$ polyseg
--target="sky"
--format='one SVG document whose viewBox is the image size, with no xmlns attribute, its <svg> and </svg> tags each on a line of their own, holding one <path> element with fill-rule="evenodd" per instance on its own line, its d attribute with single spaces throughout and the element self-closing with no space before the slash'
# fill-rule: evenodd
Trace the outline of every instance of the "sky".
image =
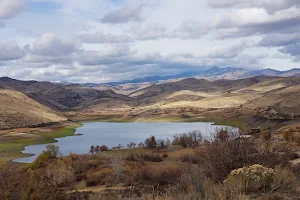
<svg viewBox="0 0 300 200">
<path fill-rule="evenodd" d="M 300 0 L 0 0 L 0 76 L 7 76 L 22 80 L 61 81 L 82 83 L 87 82 L 100 83 L 127 80 L 152 76 L 164 76 L 204 70 L 211 67 L 236 67 L 250 69 L 272 68 L 278 70 L 286 70 L 299 67 L 300 55 Z"/>
</svg>

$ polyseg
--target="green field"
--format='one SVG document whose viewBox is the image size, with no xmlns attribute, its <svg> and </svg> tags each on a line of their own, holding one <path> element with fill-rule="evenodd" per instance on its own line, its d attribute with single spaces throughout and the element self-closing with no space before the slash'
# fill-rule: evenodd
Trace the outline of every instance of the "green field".
<svg viewBox="0 0 300 200">
<path fill-rule="evenodd" d="M 72 136 L 77 128 L 81 126 L 81 124 L 73 124 L 75 125 L 68 126 L 60 129 L 60 130 L 47 133 L 43 133 L 38 136 L 42 136 L 37 139 L 22 139 L 6 141 L 1 141 L 0 144 L 0 159 L 6 161 L 10 161 L 18 158 L 22 158 L 27 157 L 32 155 L 28 154 L 24 154 L 20 152 L 24 150 L 25 146 L 39 144 L 44 144 L 58 142 L 54 139 L 68 136 Z"/>
</svg>

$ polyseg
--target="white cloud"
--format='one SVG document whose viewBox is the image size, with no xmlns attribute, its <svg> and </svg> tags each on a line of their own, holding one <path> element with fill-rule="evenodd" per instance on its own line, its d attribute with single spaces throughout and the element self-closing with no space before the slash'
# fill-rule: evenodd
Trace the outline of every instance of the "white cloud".
<svg viewBox="0 0 300 200">
<path fill-rule="evenodd" d="M 213 21 L 212 25 L 219 33 L 220 38 L 233 37 L 241 37 L 248 36 L 256 34 L 266 34 L 275 32 L 280 33 L 295 29 L 296 27 L 300 25 L 300 8 L 293 7 L 288 9 L 278 11 L 272 14 L 267 13 L 267 11 L 261 8 L 248 8 L 240 9 L 234 12 L 228 11 L 222 14 L 218 14 Z"/>
<path fill-rule="evenodd" d="M 132 37 L 128 35 L 120 35 L 106 34 L 102 32 L 97 32 L 95 33 L 87 33 L 79 35 L 79 39 L 84 43 L 104 43 L 102 44 L 109 43 L 129 43 L 134 41 Z"/>
<path fill-rule="evenodd" d="M 78 50 L 76 46 L 71 39 L 66 38 L 64 37 L 56 36 L 55 34 L 51 33 L 47 33 L 43 35 L 42 36 L 42 37 L 35 42 L 33 44 L 31 50 L 32 53 L 37 55 L 55 57 L 66 56 L 71 54 L 77 51 Z"/>
<path fill-rule="evenodd" d="M 24 9 L 25 5 L 25 1 L 23 0 L 0 0 L 0 19 L 7 19 L 12 17 L 16 15 Z"/>
<path fill-rule="evenodd" d="M 191 20 L 187 20 L 183 22 L 182 23 L 182 24 L 171 33 L 171 36 L 176 38 L 187 39 L 198 39 L 202 37 L 207 33 L 209 32 L 209 26 L 202 23 L 203 22 Z"/>
<path fill-rule="evenodd" d="M 17 78 L 60 81 L 97 82 L 126 80 L 145 76 L 175 74 L 191 71 L 198 71 L 212 66 L 227 67 L 243 67 L 252 68 L 273 66 L 277 69 L 287 69 L 297 66 L 300 28 L 300 15 L 299 0 L 209 0 L 205 1 L 193 0 L 146 0 L 137 1 L 133 0 L 50 0 L 25 0 L 29 3 L 26 12 L 22 12 L 22 17 L 12 17 L 21 11 L 24 7 L 0 7 L 0 21 L 1 40 L 17 42 L 0 42 L 0 76 L 10 76 Z M 17 5 L 18 0 L 0 0 L 0 4 L 4 2 L 8 5 Z M 281 55 L 280 61 L 274 61 L 275 55 Z M 42 9 L 49 5 L 46 12 Z M 33 2 L 35 6 L 29 4 Z"/>
<path fill-rule="evenodd" d="M 166 34 L 167 28 L 165 25 L 157 23 L 153 23 L 155 24 L 150 24 L 143 28 L 139 26 L 133 27 L 131 30 L 131 32 L 135 35 L 136 39 L 141 40 L 153 40 L 160 39 L 166 37 L 167 37 L 167 32 Z"/>
<path fill-rule="evenodd" d="M 127 23 L 131 21 L 139 21 L 143 19 L 141 15 L 143 8 L 147 5 L 144 3 L 137 3 L 129 5 L 128 5 L 119 9 L 109 12 L 103 16 L 100 21 L 103 23 L 119 24 L 123 23 Z"/>
<path fill-rule="evenodd" d="M 235 7 L 238 8 L 263 8 L 269 12 L 273 12 L 289 8 L 296 6 L 300 6 L 300 2 L 297 0 L 209 0 L 207 5 L 217 8 Z"/>
</svg>

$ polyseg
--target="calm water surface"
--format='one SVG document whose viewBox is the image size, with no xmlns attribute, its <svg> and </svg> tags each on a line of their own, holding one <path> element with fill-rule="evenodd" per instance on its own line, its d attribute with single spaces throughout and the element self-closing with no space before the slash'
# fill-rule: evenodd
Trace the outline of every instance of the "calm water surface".
<svg viewBox="0 0 300 200">
<path fill-rule="evenodd" d="M 173 136 L 180 133 L 186 133 L 195 130 L 200 130 L 204 136 L 208 136 L 217 128 L 226 126 L 215 126 L 210 123 L 205 122 L 185 123 L 118 123 L 96 122 L 84 123 L 82 127 L 76 129 L 76 134 L 82 134 L 84 135 L 66 137 L 56 139 L 59 141 L 54 145 L 59 146 L 60 152 L 64 155 L 69 155 L 69 153 L 82 154 L 88 154 L 91 145 L 106 145 L 109 147 L 116 146 L 121 143 L 125 148 L 128 143 L 133 142 L 137 143 L 144 142 L 149 136 L 154 135 L 158 139 L 162 139 L 164 140 L 168 138 L 172 140 Z M 43 152 L 48 144 L 41 145 L 33 145 L 25 147 L 24 153 L 34 154 L 34 156 L 13 160 L 16 162 L 20 162 L 29 163 L 35 160 L 37 156 Z"/>
</svg>

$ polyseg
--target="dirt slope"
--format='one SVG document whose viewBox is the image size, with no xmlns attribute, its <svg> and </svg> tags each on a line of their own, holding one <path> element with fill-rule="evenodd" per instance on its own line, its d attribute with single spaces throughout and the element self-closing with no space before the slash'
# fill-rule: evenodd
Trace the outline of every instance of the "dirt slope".
<svg viewBox="0 0 300 200">
<path fill-rule="evenodd" d="M 16 128 L 21 127 L 27 127 L 40 125 L 44 125 L 52 123 L 66 121 L 66 118 L 58 114 L 49 108 L 45 106 L 38 103 L 27 96 L 19 92 L 5 89 L 0 89 L 0 129 Z"/>
</svg>

